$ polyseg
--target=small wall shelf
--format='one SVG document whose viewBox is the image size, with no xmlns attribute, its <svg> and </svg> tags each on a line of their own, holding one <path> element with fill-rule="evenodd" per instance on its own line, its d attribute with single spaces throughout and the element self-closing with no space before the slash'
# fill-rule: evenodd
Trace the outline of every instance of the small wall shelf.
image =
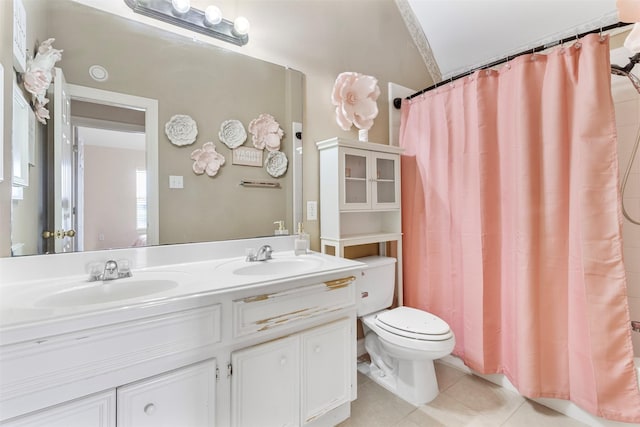
<svg viewBox="0 0 640 427">
<path fill-rule="evenodd" d="M 387 145 L 349 140 L 341 138 L 333 138 L 316 143 L 320 154 L 320 191 L 321 251 L 326 254 L 328 247 L 334 247 L 336 256 L 343 257 L 345 247 L 378 243 L 380 255 L 386 255 L 386 242 L 397 242 L 397 287 L 398 303 L 402 306 L 402 243 L 400 189 L 400 160 L 401 148 Z"/>
</svg>

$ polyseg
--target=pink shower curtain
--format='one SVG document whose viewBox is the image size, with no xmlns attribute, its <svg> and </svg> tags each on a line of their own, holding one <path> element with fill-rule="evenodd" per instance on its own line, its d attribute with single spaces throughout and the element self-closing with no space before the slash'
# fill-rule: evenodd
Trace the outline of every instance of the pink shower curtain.
<svg viewBox="0 0 640 427">
<path fill-rule="evenodd" d="M 432 312 L 450 324 L 458 341 L 454 351 L 468 366 L 482 373 L 504 373 L 524 396 L 569 399 L 597 416 L 629 422 L 640 422 L 640 396 L 634 366 L 622 250 L 615 121 L 610 89 L 609 39 L 590 34 L 572 47 L 559 48 L 548 55 L 525 55 L 511 61 L 498 71 L 481 71 L 403 103 L 400 141 L 405 150 L 402 160 L 405 304 Z"/>
</svg>

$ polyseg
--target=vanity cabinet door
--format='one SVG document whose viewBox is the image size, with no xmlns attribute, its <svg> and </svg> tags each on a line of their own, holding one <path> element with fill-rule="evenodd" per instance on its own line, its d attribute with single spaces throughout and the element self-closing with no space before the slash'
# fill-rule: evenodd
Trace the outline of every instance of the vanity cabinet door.
<svg viewBox="0 0 640 427">
<path fill-rule="evenodd" d="M 300 364 L 299 351 L 300 341 L 297 335 L 254 346 L 232 353 L 232 363 L 233 369 L 231 385 L 232 391 L 231 407 L 232 413 L 232 425 L 238 427 L 245 427 L 298 426 L 300 418 Z"/>
<path fill-rule="evenodd" d="M 215 425 L 215 404 L 216 366 L 215 359 L 206 361 L 118 388 L 117 393 L 118 417 L 118 427 L 155 427 L 159 426 L 168 427 L 185 426 L 202 427 Z"/>
<path fill-rule="evenodd" d="M 4 427 L 116 427 L 116 404 L 115 390 L 110 390 L 62 404 L 10 420 L 9 421 L 0 423 Z"/>
<path fill-rule="evenodd" d="M 303 420 L 305 424 L 346 402 L 350 401 L 352 377 L 352 371 L 354 366 L 352 352 L 352 340 L 351 321 L 345 319 L 307 332 L 302 335 L 303 368 L 302 381 L 302 408 Z"/>
</svg>

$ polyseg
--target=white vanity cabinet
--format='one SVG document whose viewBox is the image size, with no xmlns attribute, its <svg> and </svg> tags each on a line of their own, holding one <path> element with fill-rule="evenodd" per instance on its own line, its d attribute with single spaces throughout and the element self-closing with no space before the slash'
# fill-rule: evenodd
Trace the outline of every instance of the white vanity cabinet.
<svg viewBox="0 0 640 427">
<path fill-rule="evenodd" d="M 271 426 L 297 426 L 306 425 L 326 413 L 351 400 L 351 388 L 352 384 L 354 324 L 352 320 L 345 318 L 326 325 L 301 332 L 291 336 L 237 351 L 232 354 L 232 425 L 236 427 Z"/>
<path fill-rule="evenodd" d="M 200 363 L 117 388 L 117 427 L 125 427 L 215 426 L 216 359 L 211 359 Z"/>
<path fill-rule="evenodd" d="M 198 289 L 194 283 L 183 296 L 88 313 L 83 317 L 56 317 L 49 323 L 29 323 L 4 330 L 0 344 L 0 426 L 85 427 L 140 427 L 287 426 L 328 427 L 340 423 L 350 415 L 350 403 L 356 396 L 356 313 L 355 280 L 361 266 L 350 261 L 310 255 L 322 259 L 324 271 L 253 282 L 247 285 L 216 290 Z M 197 265 L 208 274 L 210 266 Z"/>
</svg>

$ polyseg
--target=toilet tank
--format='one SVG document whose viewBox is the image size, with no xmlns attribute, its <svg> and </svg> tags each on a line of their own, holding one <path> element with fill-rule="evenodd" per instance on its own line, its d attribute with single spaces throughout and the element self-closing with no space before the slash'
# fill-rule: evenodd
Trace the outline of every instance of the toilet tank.
<svg viewBox="0 0 640 427">
<path fill-rule="evenodd" d="M 392 305 L 395 286 L 395 267 L 396 259 L 382 256 L 371 256 L 354 259 L 366 264 L 361 273 L 357 278 L 356 283 L 358 301 L 357 314 L 360 317 L 384 309 Z"/>
</svg>

